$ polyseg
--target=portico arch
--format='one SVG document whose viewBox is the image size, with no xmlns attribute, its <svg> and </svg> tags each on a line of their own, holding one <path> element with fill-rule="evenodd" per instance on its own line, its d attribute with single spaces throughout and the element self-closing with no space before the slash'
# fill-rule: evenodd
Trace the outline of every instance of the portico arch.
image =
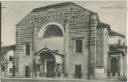
<svg viewBox="0 0 128 82">
<path fill-rule="evenodd" d="M 46 76 L 49 77 L 54 77 L 55 75 L 55 64 L 56 64 L 54 55 L 50 52 L 49 51 L 45 51 L 39 54 L 41 61 L 41 67 L 40 72 L 41 70 L 44 74 L 45 71 Z"/>
<path fill-rule="evenodd" d="M 58 65 L 63 66 L 63 57 L 65 57 L 61 54 L 56 53 L 56 52 L 51 50 L 47 48 L 43 48 L 43 49 L 37 52 L 35 58 L 36 72 L 38 75 L 38 76 L 43 77 L 55 77 L 57 73 L 63 73 L 63 71 L 61 71 L 61 72 L 56 69 L 60 69 L 60 67 L 58 67 Z"/>
<path fill-rule="evenodd" d="M 39 33 L 38 37 L 37 46 L 38 50 L 40 50 L 46 47 L 50 49 L 51 50 L 58 50 L 58 53 L 63 54 L 63 50 L 64 40 L 64 30 L 62 24 L 60 24 L 55 22 L 52 22 L 48 23 L 42 27 Z M 45 35 L 50 35 L 50 37 L 48 37 Z M 45 36 L 45 39 L 44 37 Z"/>
</svg>

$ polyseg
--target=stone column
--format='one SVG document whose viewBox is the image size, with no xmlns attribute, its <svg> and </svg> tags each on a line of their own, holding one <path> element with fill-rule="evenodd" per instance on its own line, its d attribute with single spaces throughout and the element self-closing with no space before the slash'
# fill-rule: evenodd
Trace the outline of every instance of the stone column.
<svg viewBox="0 0 128 82">
<path fill-rule="evenodd" d="M 57 68 L 58 70 L 57 66 L 57 62 L 55 60 L 54 72 L 56 79 L 58 76 L 58 75 Z"/>
<path fill-rule="evenodd" d="M 120 65 L 119 69 L 120 67 L 119 73 L 120 71 L 120 76 L 124 76 L 122 74 L 122 66 L 123 68 L 122 59 L 122 54 L 120 54 L 119 57 L 119 65 L 120 63 L 119 67 Z"/>
<path fill-rule="evenodd" d="M 111 75 L 111 57 L 109 57 L 108 60 L 108 71 L 110 77 Z"/>
<path fill-rule="evenodd" d="M 44 64 L 44 73 L 46 77 L 47 70 L 46 65 L 47 67 L 46 63 L 47 64 L 45 59 Z"/>
<path fill-rule="evenodd" d="M 102 39 L 103 48 L 102 46 L 103 50 L 102 48 L 103 54 L 102 52 L 103 56 L 102 54 L 103 58 L 103 61 L 102 59 L 103 65 L 104 70 L 105 78 L 107 78 L 107 74 L 108 66 L 108 48 L 109 50 L 108 45 L 108 35 L 109 37 L 108 33 L 108 29 L 107 28 L 103 28 L 103 41 Z"/>
</svg>

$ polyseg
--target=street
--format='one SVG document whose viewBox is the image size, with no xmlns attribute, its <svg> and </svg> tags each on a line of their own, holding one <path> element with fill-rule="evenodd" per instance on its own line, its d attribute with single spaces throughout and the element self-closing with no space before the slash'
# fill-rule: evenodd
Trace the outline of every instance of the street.
<svg viewBox="0 0 128 82">
<path fill-rule="evenodd" d="M 76 80 L 72 79 L 31 79 L 33 78 L 29 79 L 30 78 L 26 79 L 27 78 L 23 79 L 2 79 L 2 82 L 127 82 L 125 81 L 110 80 L 82 80 L 74 79 Z"/>
</svg>

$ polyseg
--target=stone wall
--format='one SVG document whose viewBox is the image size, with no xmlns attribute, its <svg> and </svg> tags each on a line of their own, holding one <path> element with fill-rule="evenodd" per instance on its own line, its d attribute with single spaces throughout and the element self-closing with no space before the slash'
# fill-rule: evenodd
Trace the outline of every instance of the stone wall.
<svg viewBox="0 0 128 82">
<path fill-rule="evenodd" d="M 109 26 L 108 25 L 103 23 L 99 23 L 99 25 L 97 27 L 97 36 L 96 40 L 97 38 L 96 47 L 96 68 L 103 69 L 104 69 L 104 78 L 107 78 L 108 66 L 108 60 L 109 62 L 108 57 L 108 50 L 109 52 L 108 42 L 109 34 L 108 36 L 109 31 L 108 33 L 109 29 L 105 27 Z"/>
<path fill-rule="evenodd" d="M 31 69 L 32 67 L 33 55 L 38 51 L 41 49 L 42 43 L 40 38 L 39 40 L 39 34 L 41 30 L 45 28 L 45 24 L 46 25 L 50 23 L 56 23 L 63 27 L 64 33 L 64 45 L 63 50 L 65 58 L 64 65 L 65 63 L 65 69 L 64 67 L 65 73 L 66 75 L 71 78 L 74 78 L 74 75 L 73 77 L 75 65 L 82 65 L 82 68 L 83 78 L 87 78 L 88 70 L 88 65 L 93 65 L 89 67 L 93 68 L 92 69 L 91 72 L 93 72 L 92 76 L 93 74 L 94 76 L 94 68 L 96 61 L 95 63 L 95 59 L 96 55 L 98 59 L 99 56 L 97 55 L 96 54 L 96 39 L 98 36 L 98 41 L 100 37 L 99 35 L 101 34 L 97 34 L 97 36 L 96 37 L 96 33 L 99 33 L 98 31 L 96 32 L 97 19 L 97 15 L 87 10 L 75 5 L 71 4 L 69 5 L 56 7 L 47 9 L 47 10 L 38 11 L 34 11 L 34 10 L 17 25 L 16 38 L 18 47 L 16 53 L 18 52 L 19 62 L 18 61 L 19 67 L 19 75 L 22 75 L 19 77 L 24 77 L 24 71 L 23 71 L 25 65 L 30 65 Z M 83 46 L 83 52 L 80 54 L 74 52 L 74 43 L 76 39 L 82 39 L 83 43 L 82 48 Z M 26 56 L 24 55 L 24 51 L 23 44 L 25 43 L 27 42 L 31 43 L 31 54 L 30 56 Z M 89 32 L 89 30 L 95 30 L 91 33 L 91 37 L 90 37 Z M 91 38 L 92 41 L 91 41 L 87 39 Z M 104 64 L 104 57 L 102 61 L 103 62 Z M 97 61 L 97 62 L 101 62 L 101 61 Z M 88 46 L 90 46 L 90 48 L 89 48 Z M 89 43 L 90 42 L 91 42 L 93 43 Z M 87 44 L 91 44 L 89 45 Z M 90 49 L 90 51 L 88 50 Z M 90 58 L 90 62 L 89 60 Z M 23 68 L 21 68 L 22 66 Z"/>
</svg>

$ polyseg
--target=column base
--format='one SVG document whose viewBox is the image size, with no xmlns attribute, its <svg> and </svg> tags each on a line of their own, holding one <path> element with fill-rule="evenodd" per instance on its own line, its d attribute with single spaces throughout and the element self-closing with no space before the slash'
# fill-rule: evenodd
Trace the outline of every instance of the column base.
<svg viewBox="0 0 128 82">
<path fill-rule="evenodd" d="M 95 79 L 107 79 L 107 73 L 105 73 L 104 69 L 100 68 L 95 68 Z"/>
</svg>

